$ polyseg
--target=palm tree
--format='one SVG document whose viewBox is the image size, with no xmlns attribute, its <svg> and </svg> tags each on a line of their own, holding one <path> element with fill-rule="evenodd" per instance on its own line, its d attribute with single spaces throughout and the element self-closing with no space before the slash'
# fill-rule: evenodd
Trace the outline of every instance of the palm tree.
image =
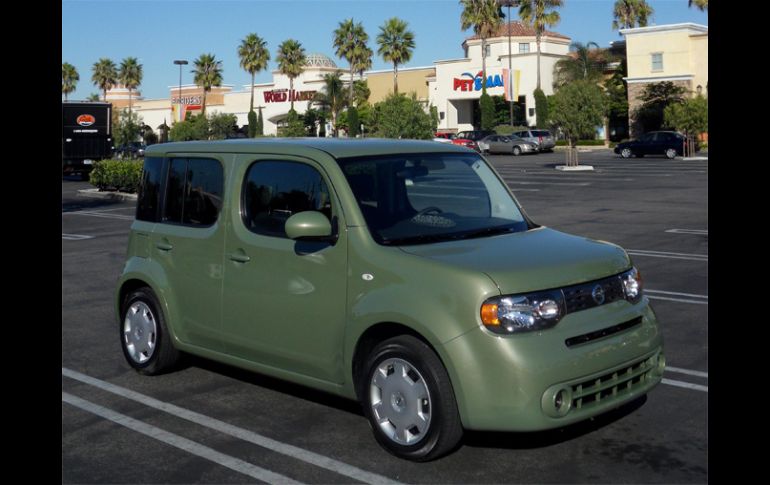
<svg viewBox="0 0 770 485">
<path fill-rule="evenodd" d="M 335 53 L 339 57 L 348 61 L 350 73 L 349 90 L 349 104 L 352 105 L 354 96 L 353 81 L 353 75 L 355 71 L 361 73 L 371 67 L 371 60 L 372 52 L 367 45 L 369 38 L 361 22 L 354 24 L 353 19 L 351 18 L 340 23 L 338 28 L 334 32 L 334 39 L 333 44 L 336 49 Z"/>
<path fill-rule="evenodd" d="M 102 89 L 104 95 L 103 100 L 106 101 L 106 97 L 107 91 L 113 87 L 117 83 L 118 75 L 118 71 L 116 66 L 112 60 L 107 58 L 102 58 L 92 66 L 92 80 L 93 84 Z"/>
<path fill-rule="evenodd" d="M 520 6 L 519 15 L 523 22 L 534 27 L 537 47 L 537 89 L 540 90 L 541 86 L 540 66 L 541 62 L 541 38 L 547 27 L 555 26 L 560 20 L 560 14 L 554 10 L 546 11 L 548 9 L 561 7 L 563 4 L 563 0 L 530 0 L 525 2 Z"/>
<path fill-rule="evenodd" d="M 87 101 L 93 101 L 98 102 L 99 100 L 99 94 L 97 93 L 92 93 L 87 97 Z"/>
<path fill-rule="evenodd" d="M 222 80 L 222 62 L 215 59 L 215 55 L 211 54 L 201 54 L 198 59 L 194 60 L 194 69 L 191 71 L 194 75 L 194 83 L 203 88 L 203 93 L 202 114 L 205 116 L 207 94 L 213 87 L 221 86 Z"/>
<path fill-rule="evenodd" d="M 312 102 L 322 110 L 331 114 L 332 122 L 334 129 L 334 136 L 338 137 L 337 119 L 339 114 L 348 103 L 348 100 L 344 92 L 344 88 L 340 72 L 337 72 L 324 75 L 324 85 L 323 90 L 316 93 Z"/>
<path fill-rule="evenodd" d="M 503 15 L 502 8 L 496 0 L 460 0 L 463 10 L 461 14 L 461 29 L 465 30 L 472 27 L 475 34 L 481 37 L 482 61 L 482 89 L 486 92 L 486 39 L 495 35 L 502 22 Z"/>
<path fill-rule="evenodd" d="M 694 3 L 700 11 L 707 11 L 708 9 L 708 0 L 689 0 L 687 5 L 691 8 Z"/>
<path fill-rule="evenodd" d="M 293 80 L 303 72 L 306 61 L 305 51 L 300 42 L 293 39 L 287 39 L 279 46 L 277 59 L 280 72 L 288 77 L 290 81 L 290 97 L 291 105 L 290 110 L 293 110 L 294 101 L 293 96 Z"/>
<path fill-rule="evenodd" d="M 598 81 L 602 78 L 607 62 L 599 49 L 599 45 L 594 42 L 588 42 L 584 44 L 580 42 L 574 42 L 570 45 L 570 49 L 575 55 L 559 60 L 554 67 L 554 87 L 557 88 L 578 80 Z"/>
<path fill-rule="evenodd" d="M 129 118 L 132 111 L 132 91 L 140 85 L 143 77 L 142 66 L 135 57 L 128 57 L 123 60 L 120 66 L 118 77 L 119 82 L 125 86 L 129 91 Z"/>
<path fill-rule="evenodd" d="M 251 74 L 251 88 L 250 111 L 253 111 L 254 87 L 255 74 L 267 68 L 270 58 L 270 54 L 266 46 L 266 41 L 253 33 L 243 39 L 238 49 L 238 55 L 240 59 L 240 66 L 245 70 Z"/>
<path fill-rule="evenodd" d="M 613 14 L 614 19 L 612 23 L 612 28 L 616 30 L 638 27 L 645 27 L 648 23 L 648 19 L 654 12 L 653 8 L 644 0 L 617 0 L 614 5 Z"/>
<path fill-rule="evenodd" d="M 398 94 L 398 65 L 403 64 L 409 61 L 413 50 L 415 46 L 414 35 L 411 31 L 407 30 L 408 23 L 396 17 L 393 17 L 386 21 L 384 25 L 380 27 L 380 32 L 377 37 L 377 43 L 379 44 L 378 53 L 387 62 L 392 62 L 394 67 L 394 94 Z"/>
<path fill-rule="evenodd" d="M 79 75 L 75 67 L 67 62 L 62 63 L 62 92 L 64 95 L 66 102 L 68 98 L 68 94 L 75 91 L 77 82 L 79 81 Z"/>
</svg>

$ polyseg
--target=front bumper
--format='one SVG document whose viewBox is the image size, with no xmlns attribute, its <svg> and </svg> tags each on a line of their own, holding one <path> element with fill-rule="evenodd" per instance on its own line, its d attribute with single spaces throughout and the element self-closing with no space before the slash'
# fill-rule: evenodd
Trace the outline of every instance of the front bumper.
<svg viewBox="0 0 770 485">
<path fill-rule="evenodd" d="M 564 426 L 609 411 L 646 393 L 660 382 L 665 365 L 662 337 L 654 314 L 645 298 L 635 305 L 620 301 L 568 315 L 552 329 L 509 337 L 497 336 L 479 327 L 445 344 L 448 360 L 454 364 L 450 370 L 463 424 L 467 429 L 505 431 L 536 431 Z M 564 342 L 578 335 L 594 332 L 638 318 L 642 319 L 640 323 L 624 331 L 569 347 Z"/>
</svg>

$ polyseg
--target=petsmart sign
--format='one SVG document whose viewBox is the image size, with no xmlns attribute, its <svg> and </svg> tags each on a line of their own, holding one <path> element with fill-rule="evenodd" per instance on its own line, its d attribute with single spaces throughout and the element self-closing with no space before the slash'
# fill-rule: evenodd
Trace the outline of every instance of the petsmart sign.
<svg viewBox="0 0 770 485">
<path fill-rule="evenodd" d="M 514 69 L 514 79 L 513 85 L 515 88 L 515 92 L 511 94 L 511 90 L 508 84 L 508 69 L 502 69 L 502 74 L 487 71 L 487 76 L 485 84 L 487 89 L 500 87 L 505 88 L 504 93 L 507 101 L 513 95 L 515 100 L 518 96 L 518 81 L 520 71 Z M 453 78 L 453 90 L 466 92 L 477 91 L 482 91 L 483 76 L 483 72 L 480 71 L 474 75 L 469 72 L 462 73 L 460 77 Z"/>
</svg>

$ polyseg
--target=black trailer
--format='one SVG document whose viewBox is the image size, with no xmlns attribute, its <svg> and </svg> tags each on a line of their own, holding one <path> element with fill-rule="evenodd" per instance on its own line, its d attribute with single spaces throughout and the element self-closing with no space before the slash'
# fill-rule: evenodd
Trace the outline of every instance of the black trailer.
<svg viewBox="0 0 770 485">
<path fill-rule="evenodd" d="M 85 177 L 91 171 L 94 162 L 111 156 L 113 144 L 112 135 L 112 107 L 111 103 L 80 101 L 62 101 L 62 157 L 63 175 L 79 174 Z"/>
</svg>

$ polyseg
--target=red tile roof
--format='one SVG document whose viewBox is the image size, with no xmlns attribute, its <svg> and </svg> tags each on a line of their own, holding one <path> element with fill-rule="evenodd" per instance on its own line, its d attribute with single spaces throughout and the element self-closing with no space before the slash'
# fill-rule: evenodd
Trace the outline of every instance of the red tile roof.
<svg viewBox="0 0 770 485">
<path fill-rule="evenodd" d="M 516 37 L 535 36 L 535 29 L 519 21 L 510 21 L 511 29 L 511 36 Z M 508 37 L 508 23 L 502 23 L 498 28 L 496 35 L 493 35 L 489 38 L 496 37 Z M 570 37 L 554 32 L 545 30 L 542 35 L 544 37 L 560 38 L 569 40 Z M 471 40 L 480 39 L 481 37 L 477 35 L 473 35 L 465 40 Z"/>
</svg>

